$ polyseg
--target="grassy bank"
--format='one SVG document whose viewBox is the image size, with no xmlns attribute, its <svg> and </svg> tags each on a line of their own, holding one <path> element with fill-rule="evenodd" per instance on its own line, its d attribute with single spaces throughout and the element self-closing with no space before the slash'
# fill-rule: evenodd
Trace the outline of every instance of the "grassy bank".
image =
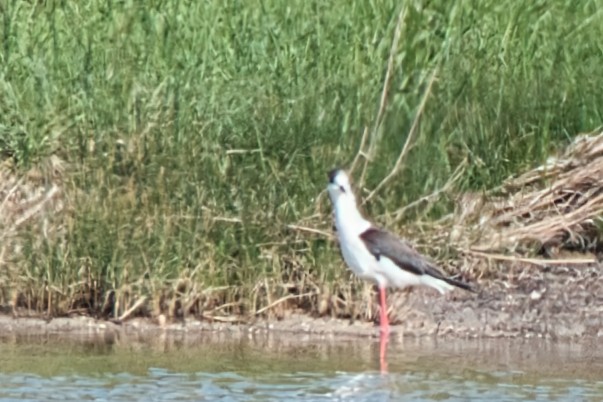
<svg viewBox="0 0 603 402">
<path fill-rule="evenodd" d="M 366 205 L 369 213 L 380 216 L 443 186 L 462 163 L 465 168 L 456 188 L 461 191 L 489 188 L 504 178 L 542 160 L 577 133 L 600 126 L 603 97 L 602 35 L 603 6 L 598 2 L 419 2 L 380 1 L 359 5 L 331 4 L 315 1 L 194 2 L 176 1 L 138 3 L 93 0 L 86 2 L 2 2 L 0 84 L 0 143 L 6 169 L 34 188 L 59 188 L 52 208 L 25 223 L 5 218 L 0 273 L 0 304 L 17 304 L 56 314 L 82 309 L 97 314 L 119 316 L 136 304 L 148 313 L 229 315 L 261 312 L 278 314 L 287 303 L 273 304 L 284 297 L 311 310 L 334 308 L 337 313 L 352 314 L 351 306 L 335 299 L 351 299 L 356 285 L 350 285 L 334 244 L 326 237 L 288 228 L 291 224 L 331 231 L 329 207 L 324 196 L 325 172 L 336 164 L 348 166 L 356 154 L 367 126 L 366 148 L 376 151 L 366 168 L 365 188 L 373 189 L 392 168 L 418 114 L 422 115 L 402 171 Z M 448 211 L 453 203 L 443 198 L 426 216 L 412 213 L 403 218 L 409 221 L 434 217 Z M 384 87 L 388 89 L 384 108 L 379 107 Z M 432 87 L 427 84 L 434 71 L 437 77 Z"/>
</svg>

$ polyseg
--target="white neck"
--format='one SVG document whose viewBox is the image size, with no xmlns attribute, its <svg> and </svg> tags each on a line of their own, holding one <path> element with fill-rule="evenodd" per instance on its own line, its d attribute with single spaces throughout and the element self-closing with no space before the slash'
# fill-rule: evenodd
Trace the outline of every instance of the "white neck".
<svg viewBox="0 0 603 402">
<path fill-rule="evenodd" d="M 353 195 L 347 194 L 348 195 L 338 197 L 334 205 L 336 225 L 338 232 L 342 235 L 359 235 L 371 227 L 372 225 L 369 221 L 365 219 L 357 208 L 356 201 Z"/>
</svg>

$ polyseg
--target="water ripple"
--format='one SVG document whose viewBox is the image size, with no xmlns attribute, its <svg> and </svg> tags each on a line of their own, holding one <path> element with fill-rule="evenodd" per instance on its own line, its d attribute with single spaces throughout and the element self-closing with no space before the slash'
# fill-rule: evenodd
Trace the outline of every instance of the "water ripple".
<svg viewBox="0 0 603 402">
<path fill-rule="evenodd" d="M 127 373 L 103 374 L 95 377 L 63 376 L 46 377 L 28 374 L 0 374 L 0 400 L 74 400 L 119 401 L 159 400 L 164 401 L 180 400 L 261 401 L 269 400 L 280 401 L 290 399 L 310 401 L 348 400 L 361 401 L 400 400 L 488 400 L 492 399 L 545 401 L 552 400 L 594 400 L 603 396 L 603 382 L 571 381 L 550 381 L 546 383 L 527 384 L 513 383 L 514 373 L 498 374 L 499 382 L 464 380 L 460 378 L 446 378 L 435 376 L 431 373 L 403 373 L 384 375 L 373 373 L 354 373 L 338 372 L 330 374 L 305 372 L 248 376 L 230 372 L 220 373 L 179 373 L 157 368 L 150 368 L 146 376 L 135 376 Z"/>
</svg>

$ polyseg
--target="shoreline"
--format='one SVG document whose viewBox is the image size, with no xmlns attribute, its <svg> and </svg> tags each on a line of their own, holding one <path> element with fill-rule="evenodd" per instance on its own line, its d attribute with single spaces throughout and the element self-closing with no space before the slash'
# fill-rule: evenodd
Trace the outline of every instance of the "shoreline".
<svg viewBox="0 0 603 402">
<path fill-rule="evenodd" d="M 415 289 L 411 292 L 394 292 L 389 296 L 391 328 L 390 339 L 425 338 L 489 339 L 502 338 L 514 338 L 600 342 L 603 338 L 603 280 L 598 266 L 590 269 L 576 270 L 567 269 L 563 272 L 551 272 L 542 277 L 533 273 L 528 278 L 492 280 L 476 295 L 457 290 L 446 296 L 440 296 L 428 289 Z M 169 322 L 163 317 L 135 317 L 119 322 L 95 318 L 87 315 L 51 318 L 26 316 L 13 317 L 6 307 L 0 313 L 0 336 L 13 335 L 43 336 L 48 334 L 71 335 L 99 335 L 111 337 L 121 334 L 136 334 L 141 337 L 167 333 L 198 337 L 214 334 L 230 334 L 240 336 L 251 334 L 263 334 L 307 336 L 322 338 L 355 339 L 380 337 L 378 325 L 371 321 L 328 317 L 316 317 L 299 310 L 287 311 L 281 319 L 256 318 L 245 322 L 222 322 L 192 317 Z"/>
</svg>

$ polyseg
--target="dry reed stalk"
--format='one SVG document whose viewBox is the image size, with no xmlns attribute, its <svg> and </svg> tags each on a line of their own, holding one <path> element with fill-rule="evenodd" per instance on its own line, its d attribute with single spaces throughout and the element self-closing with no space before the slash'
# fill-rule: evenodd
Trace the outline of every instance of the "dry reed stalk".
<svg viewBox="0 0 603 402">
<path fill-rule="evenodd" d="M 578 136 L 559 157 L 550 157 L 547 163 L 514 178 L 510 178 L 499 187 L 481 196 L 466 195 L 463 200 L 468 203 L 460 206 L 455 223 L 456 239 L 464 239 L 461 249 L 479 252 L 520 251 L 539 251 L 557 248 L 580 249 L 587 252 L 598 247 L 600 230 L 596 223 L 603 213 L 603 131 L 595 134 Z"/>
</svg>

